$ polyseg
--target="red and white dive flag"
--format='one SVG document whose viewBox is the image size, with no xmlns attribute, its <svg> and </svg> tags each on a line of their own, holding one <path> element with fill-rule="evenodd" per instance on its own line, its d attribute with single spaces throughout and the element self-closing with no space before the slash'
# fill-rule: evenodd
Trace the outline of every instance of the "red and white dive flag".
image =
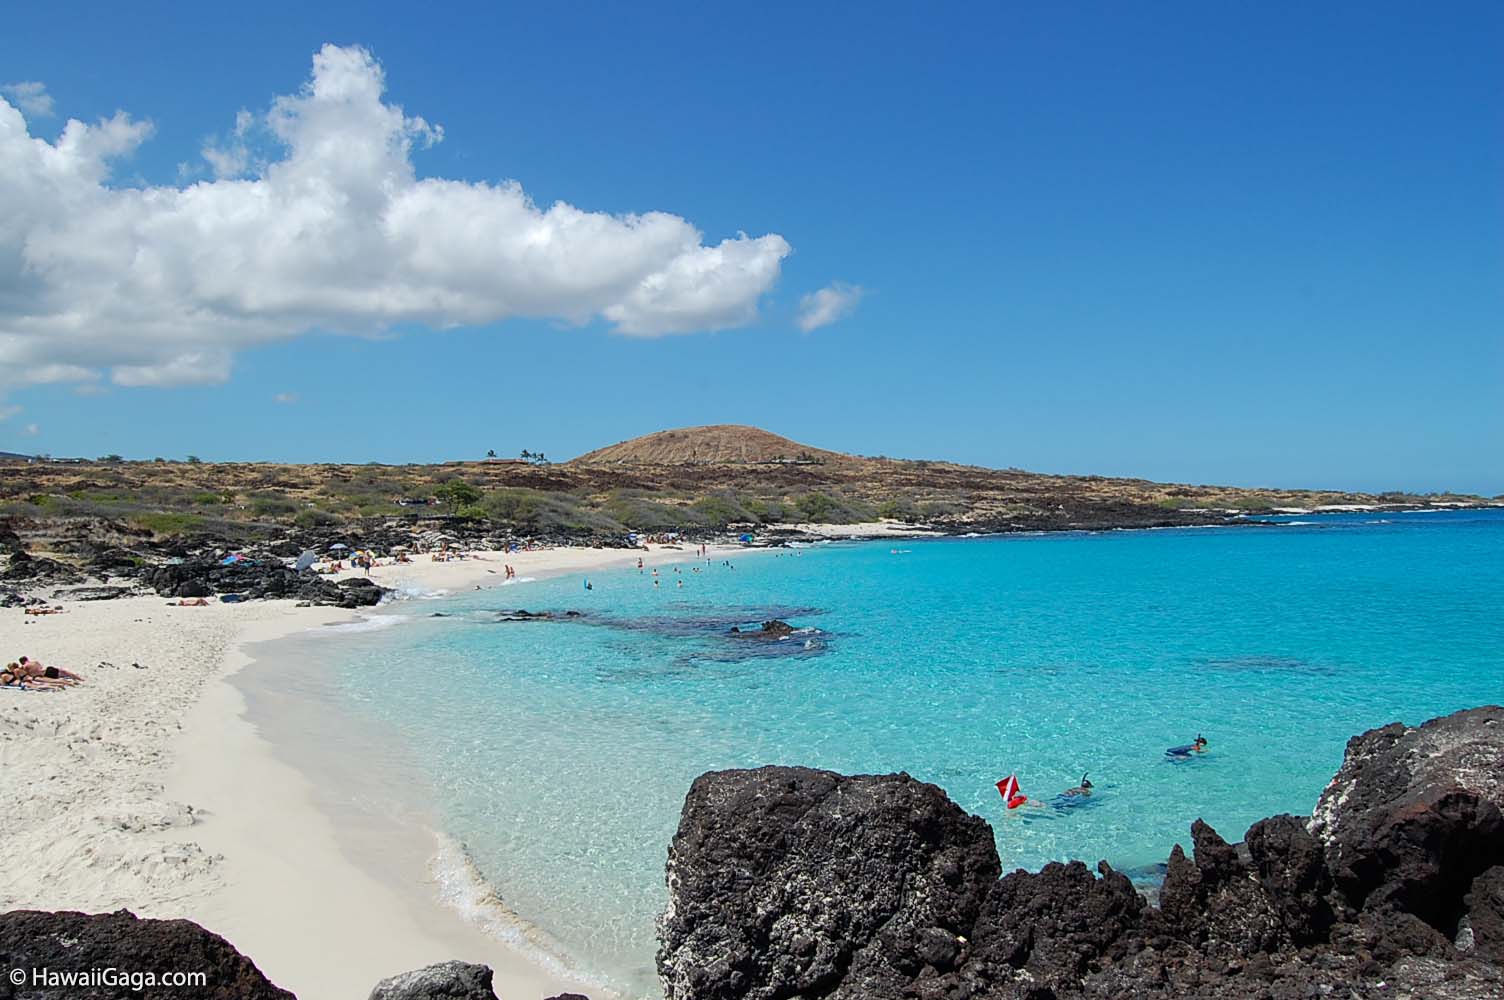
<svg viewBox="0 0 1504 1000">
<path fill-rule="evenodd" d="M 1021 794 L 1019 785 L 1015 774 L 1010 774 L 1008 777 L 997 782 L 997 787 L 1008 809 L 1015 809 L 1027 802 L 1027 797 Z"/>
</svg>

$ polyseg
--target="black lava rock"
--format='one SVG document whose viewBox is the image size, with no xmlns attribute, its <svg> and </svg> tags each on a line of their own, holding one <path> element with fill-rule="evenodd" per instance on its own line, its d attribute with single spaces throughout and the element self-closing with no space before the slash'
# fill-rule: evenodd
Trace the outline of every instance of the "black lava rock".
<svg viewBox="0 0 1504 1000">
<path fill-rule="evenodd" d="M 493 970 L 488 966 L 457 961 L 448 961 L 390 977 L 379 982 L 369 996 L 369 1000 L 497 1000 L 492 985 Z"/>
<path fill-rule="evenodd" d="M 779 1000 L 797 997 L 876 1000 L 1147 1000 L 1413 996 L 1437 1000 L 1473 1000 L 1504 995 L 1504 842 L 1497 819 L 1504 776 L 1504 709 L 1489 707 L 1455 714 L 1414 729 L 1395 725 L 1356 737 L 1309 825 L 1286 814 L 1254 823 L 1242 844 L 1230 844 L 1201 820 L 1192 825 L 1193 855 L 1173 847 L 1156 908 L 1147 904 L 1126 877 L 1101 862 L 1095 874 L 1079 861 L 997 878 L 998 861 L 989 825 L 957 808 L 939 789 L 903 775 L 849 777 L 797 767 L 715 772 L 699 777 L 689 792 L 668 860 L 669 906 L 660 920 L 659 974 L 668 1000 Z"/>
<path fill-rule="evenodd" d="M 107 914 L 18 910 L 0 914 L 0 967 L 8 973 L 0 978 L 0 1000 L 179 1000 L 190 996 L 200 1000 L 295 1000 L 294 995 L 269 982 L 252 962 L 221 937 L 187 920 L 142 920 L 125 910 Z M 204 985 L 144 985 L 138 992 L 131 981 L 51 985 L 28 978 L 16 984 L 12 970 L 39 970 L 83 974 L 108 968 L 120 973 L 203 973 Z"/>
</svg>

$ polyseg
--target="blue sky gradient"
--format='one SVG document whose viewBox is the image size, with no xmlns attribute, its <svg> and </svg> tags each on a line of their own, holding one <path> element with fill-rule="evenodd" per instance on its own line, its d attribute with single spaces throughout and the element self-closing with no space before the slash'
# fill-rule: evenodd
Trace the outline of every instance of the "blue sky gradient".
<svg viewBox="0 0 1504 1000">
<path fill-rule="evenodd" d="M 400 326 L 377 338 L 318 332 L 239 352 L 228 382 L 167 388 L 28 386 L 7 393 L 0 450 L 228 459 L 430 461 L 540 448 L 558 459 L 665 426 L 752 423 L 823 448 L 1051 471 L 1246 485 L 1504 492 L 1504 12 L 1499 3 L 1147 4 L 758 6 L 732 12 L 692 4 L 531 6 L 278 5 L 193 11 L 119 5 L 68 18 L 33 4 L 11 10 L 0 44 L 0 82 L 43 81 L 57 115 L 29 120 L 33 134 L 52 141 L 68 117 L 91 121 L 123 109 L 156 127 L 113 182 L 173 185 L 207 139 L 307 81 L 311 56 L 326 42 L 364 45 L 386 68 L 387 100 L 444 128 L 444 141 L 412 155 L 420 176 L 522 184 L 541 207 L 559 199 L 593 212 L 674 212 L 716 242 L 739 233 L 778 233 L 794 247 L 752 325 L 660 339 L 620 336 L 607 323 L 517 319 L 445 331 Z M 806 334 L 796 324 L 800 299 L 835 280 L 866 290 L 850 316 Z"/>
</svg>

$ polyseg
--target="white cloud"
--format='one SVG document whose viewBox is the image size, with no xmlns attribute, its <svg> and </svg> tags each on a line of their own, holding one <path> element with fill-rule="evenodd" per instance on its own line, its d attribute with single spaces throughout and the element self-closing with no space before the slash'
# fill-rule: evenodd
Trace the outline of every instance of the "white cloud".
<svg viewBox="0 0 1504 1000">
<path fill-rule="evenodd" d="M 297 402 L 299 398 L 298 394 L 290 392 L 283 392 L 274 396 L 274 401 L 280 404 L 293 404 Z"/>
<path fill-rule="evenodd" d="M 802 331 L 808 332 L 841 320 L 852 313 L 865 293 L 862 287 L 841 282 L 834 283 L 813 293 L 807 294 L 801 298 L 796 323 Z"/>
<path fill-rule="evenodd" d="M 256 122 L 255 116 L 247 110 L 243 109 L 236 114 L 235 126 L 227 144 L 221 144 L 212 140 L 205 143 L 201 153 L 213 170 L 217 178 L 233 178 L 245 176 L 251 170 L 252 156 L 249 145 L 249 139 Z"/>
<path fill-rule="evenodd" d="M 29 423 L 23 428 L 21 432 L 23 436 L 32 437 L 37 436 L 40 432 L 39 424 L 34 423 Z"/>
<path fill-rule="evenodd" d="M 10 405 L 0 406 L 0 422 L 5 421 L 12 417 L 18 415 L 23 409 L 20 405 L 12 404 Z"/>
<path fill-rule="evenodd" d="M 51 117 L 55 112 L 55 101 L 47 92 L 44 84 L 36 81 L 27 81 L 8 84 L 0 86 L 0 93 L 6 96 L 21 110 L 27 114 L 37 117 Z"/>
<path fill-rule="evenodd" d="M 725 328 L 751 322 L 791 248 L 778 234 L 734 237 L 710 244 L 688 220 L 662 212 L 620 215 L 588 211 L 560 202 L 540 208 L 514 180 L 486 183 L 416 177 L 412 153 L 442 140 L 442 129 L 383 100 L 385 73 L 366 50 L 326 45 L 313 59 L 312 79 L 297 93 L 276 98 L 264 114 L 239 113 L 231 134 L 202 148 L 215 179 L 167 186 L 111 186 L 110 164 L 147 140 L 153 128 L 122 112 L 90 126 L 71 119 L 54 142 L 30 135 L 20 104 L 0 103 L 0 293 L 0 389 L 41 382 L 111 381 L 130 386 L 221 381 L 229 376 L 236 350 L 314 330 L 371 336 L 403 323 L 442 328 L 527 316 L 582 323 L 601 317 L 623 335 L 654 336 Z"/>
</svg>

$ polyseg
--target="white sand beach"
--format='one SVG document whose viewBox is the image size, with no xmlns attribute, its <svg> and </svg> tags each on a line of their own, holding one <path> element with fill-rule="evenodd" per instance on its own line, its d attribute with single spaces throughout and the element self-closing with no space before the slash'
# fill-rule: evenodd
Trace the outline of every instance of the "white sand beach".
<svg viewBox="0 0 1504 1000">
<path fill-rule="evenodd" d="M 63 604 L 62 614 L 30 617 L 20 609 L 0 609 L 0 653 L 6 661 L 24 655 L 83 674 L 85 683 L 60 691 L 0 690 L 0 837 L 18 863 L 0 869 L 0 909 L 130 910 L 142 916 L 189 918 L 226 937 L 277 983 L 305 1000 L 363 997 L 381 977 L 455 957 L 492 965 L 500 996 L 538 998 L 570 990 L 602 996 L 604 991 L 539 963 L 441 905 L 421 855 L 436 849 L 420 830 L 389 846 L 394 871 L 374 872 L 351 857 L 350 844 L 360 832 L 340 828 L 344 817 L 319 807 L 311 780 L 275 756 L 272 746 L 244 717 L 245 699 L 228 679 L 252 660 L 245 647 L 329 623 L 354 620 L 359 613 L 281 601 L 177 607 L 158 596 Z M 651 566 L 694 557 L 694 546 L 639 551 L 561 548 L 433 562 L 426 557 L 371 570 L 377 583 L 432 593 L 498 585 L 509 562 L 521 577 L 588 571 L 645 559 Z"/>
<path fill-rule="evenodd" d="M 868 539 L 942 537 L 945 533 L 921 524 L 914 524 L 890 519 L 877 521 L 848 523 L 801 523 L 789 525 L 790 529 L 816 539 Z"/>
</svg>

